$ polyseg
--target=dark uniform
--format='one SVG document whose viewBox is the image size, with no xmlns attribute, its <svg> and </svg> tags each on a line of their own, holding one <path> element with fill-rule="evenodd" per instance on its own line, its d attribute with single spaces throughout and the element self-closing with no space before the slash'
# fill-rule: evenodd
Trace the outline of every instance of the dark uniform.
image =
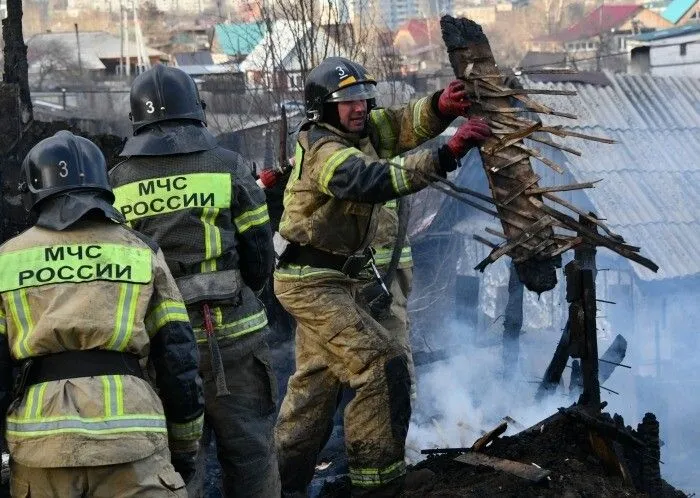
<svg viewBox="0 0 700 498">
<path fill-rule="evenodd" d="M 219 460 L 223 468 L 225 494 L 230 497 L 270 497 L 279 495 L 279 480 L 272 433 L 276 406 L 276 386 L 266 342 L 267 319 L 264 307 L 256 296 L 263 288 L 272 270 L 274 251 L 264 193 L 256 184 L 248 163 L 237 153 L 221 148 L 203 125 L 205 117 L 194 82 L 180 70 L 159 65 L 136 78 L 130 91 L 135 136 L 128 140 L 122 153 L 127 158 L 110 172 L 116 198 L 115 205 L 134 228 L 154 239 L 162 248 L 167 262 L 182 292 L 200 349 L 206 404 L 205 419 L 215 433 Z M 206 322 L 208 313 L 223 360 L 219 363 L 207 347 Z M 216 374 L 224 375 L 230 395 L 217 397 Z M 219 364 L 223 364 L 224 372 L 217 372 Z"/>
<path fill-rule="evenodd" d="M 6 414 L 5 433 L 11 457 L 11 487 L 13 496 L 107 497 L 120 496 L 186 497 L 185 483 L 170 463 L 172 450 L 173 463 L 193 462 L 202 428 L 203 410 L 202 384 L 198 374 L 198 352 L 181 296 L 157 245 L 119 223 L 124 219 L 113 209 L 104 156 L 91 141 L 62 131 L 34 146 L 23 163 L 27 202 L 39 215 L 37 225 L 0 246 L 0 410 Z M 21 372 L 17 389 L 12 393 L 12 364 L 18 361 Z M 151 386 L 141 367 L 151 364 L 159 394 Z M 187 475 L 188 465 L 175 465 L 180 472 Z"/>
</svg>

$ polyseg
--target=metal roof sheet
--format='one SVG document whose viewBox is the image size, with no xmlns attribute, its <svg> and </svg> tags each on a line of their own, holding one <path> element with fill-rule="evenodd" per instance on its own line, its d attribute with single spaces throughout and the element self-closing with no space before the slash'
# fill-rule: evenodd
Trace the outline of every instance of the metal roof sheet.
<svg viewBox="0 0 700 498">
<path fill-rule="evenodd" d="M 561 125 L 582 133 L 617 139 L 617 144 L 609 145 L 567 137 L 566 144 L 582 152 L 581 158 L 541 144 L 535 144 L 545 155 L 564 165 L 569 175 L 576 181 L 604 180 L 585 193 L 599 215 L 605 218 L 610 227 L 627 238 L 630 244 L 642 246 L 642 252 L 661 266 L 659 272 L 655 274 L 637 265 L 631 264 L 639 277 L 645 280 L 656 280 L 700 274 L 700 79 L 625 75 L 607 73 L 612 85 L 606 87 L 574 84 L 548 84 L 525 81 L 525 87 L 571 89 L 578 91 L 576 96 L 537 95 L 535 99 L 560 111 L 576 113 L 580 119 L 572 120 L 556 116 L 540 115 L 545 125 Z"/>
</svg>

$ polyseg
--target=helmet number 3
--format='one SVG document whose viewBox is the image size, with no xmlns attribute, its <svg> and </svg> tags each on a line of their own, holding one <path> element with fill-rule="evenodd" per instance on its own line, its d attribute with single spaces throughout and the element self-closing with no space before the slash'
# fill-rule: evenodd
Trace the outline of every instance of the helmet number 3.
<svg viewBox="0 0 700 498">
<path fill-rule="evenodd" d="M 58 163 L 59 169 L 59 175 L 62 179 L 68 176 L 67 162 L 63 160 L 62 160 Z"/>
<path fill-rule="evenodd" d="M 155 112 L 155 110 L 152 100 L 151 102 L 150 100 L 145 102 L 146 106 L 146 112 L 149 114 L 151 114 Z"/>
<path fill-rule="evenodd" d="M 340 79 L 341 79 L 348 75 L 347 74 L 345 68 L 341 66 L 337 66 L 336 69 L 337 72 Z"/>
</svg>

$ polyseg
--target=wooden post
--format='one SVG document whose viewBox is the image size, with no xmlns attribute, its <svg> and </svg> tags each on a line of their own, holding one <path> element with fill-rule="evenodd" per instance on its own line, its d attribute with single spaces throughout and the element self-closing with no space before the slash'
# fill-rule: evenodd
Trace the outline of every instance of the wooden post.
<svg viewBox="0 0 700 498">
<path fill-rule="evenodd" d="M 512 378 L 518 364 L 519 354 L 519 341 L 523 320 L 523 302 L 524 286 L 519 279 L 515 266 L 512 262 L 509 269 L 510 273 L 508 287 L 508 298 L 505 311 L 503 334 L 503 350 L 502 354 L 503 362 L 503 375 L 504 379 L 508 379 Z"/>
<path fill-rule="evenodd" d="M 579 404 L 584 406 L 592 412 L 600 413 L 599 361 L 597 340 L 596 309 L 596 296 L 595 279 L 597 271 L 596 266 L 596 247 L 585 243 L 575 249 L 575 260 L 580 268 L 581 308 L 583 312 L 583 335 L 580 349 L 581 367 L 583 379 L 583 392 L 579 399 Z M 597 226 L 582 216 L 578 221 L 587 229 L 597 231 Z"/>
</svg>

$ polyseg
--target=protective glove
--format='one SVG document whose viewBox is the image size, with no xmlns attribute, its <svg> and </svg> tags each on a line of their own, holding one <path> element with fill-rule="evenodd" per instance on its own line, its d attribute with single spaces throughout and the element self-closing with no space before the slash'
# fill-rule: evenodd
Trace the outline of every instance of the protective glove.
<svg viewBox="0 0 700 498">
<path fill-rule="evenodd" d="M 188 484 L 194 476 L 196 472 L 197 451 L 192 452 L 171 452 L 171 462 L 176 471 L 180 474 L 184 482 Z"/>
<path fill-rule="evenodd" d="M 258 179 L 261 187 L 267 189 L 272 188 L 277 182 L 280 173 L 272 169 L 268 168 L 262 170 L 259 175 Z"/>
<path fill-rule="evenodd" d="M 447 117 L 454 118 L 461 116 L 465 116 L 471 105 L 471 101 L 467 98 L 465 85 L 463 81 L 457 80 L 453 80 L 442 92 L 438 100 L 438 109 L 440 113 Z"/>
<path fill-rule="evenodd" d="M 447 141 L 446 145 L 452 155 L 456 159 L 460 159 L 467 153 L 469 149 L 478 145 L 487 139 L 492 133 L 490 128 L 484 119 L 473 117 L 459 127 L 453 136 Z"/>
</svg>

